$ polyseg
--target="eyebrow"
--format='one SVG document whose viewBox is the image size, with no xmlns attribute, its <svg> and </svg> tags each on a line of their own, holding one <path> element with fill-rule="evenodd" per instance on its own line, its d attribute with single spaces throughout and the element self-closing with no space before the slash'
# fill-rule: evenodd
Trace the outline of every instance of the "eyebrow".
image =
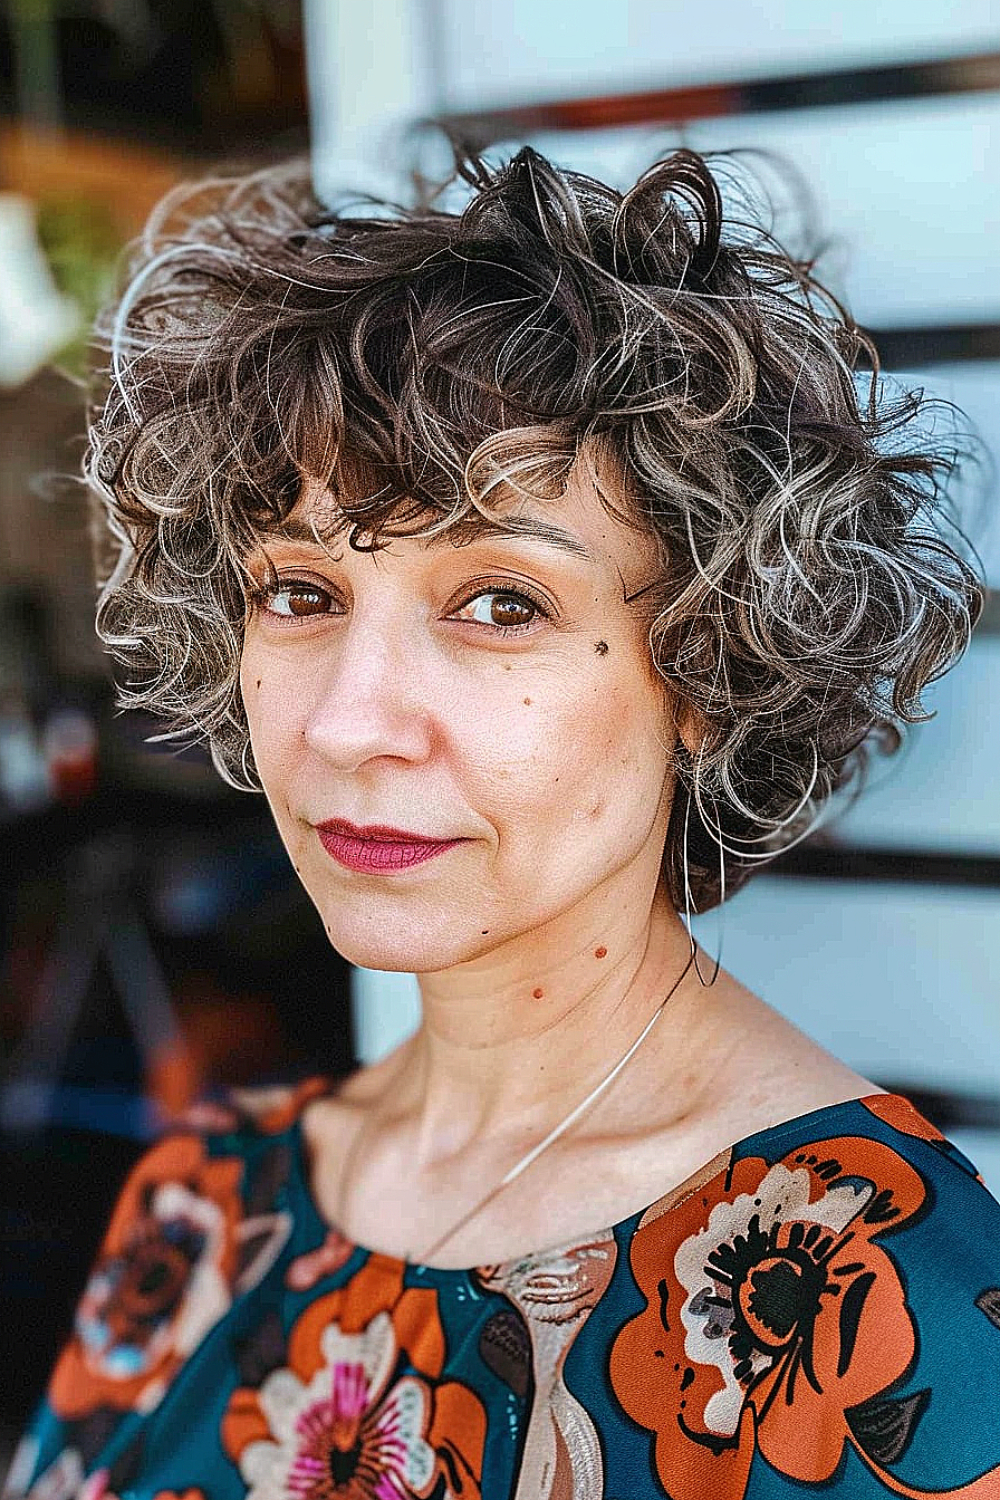
<svg viewBox="0 0 1000 1500">
<path fill-rule="evenodd" d="M 524 538 L 540 542 L 589 562 L 593 561 L 592 555 L 579 537 L 549 522 L 532 519 L 521 525 L 505 526 L 480 516 L 474 516 L 455 523 L 448 531 L 421 538 L 429 548 L 440 548 L 446 545 L 460 546 L 486 540 L 506 540 Z M 290 518 L 271 533 L 276 539 L 315 545 L 326 545 L 343 531 L 343 525 L 326 533 L 319 526 L 315 528 L 306 521 Z"/>
</svg>

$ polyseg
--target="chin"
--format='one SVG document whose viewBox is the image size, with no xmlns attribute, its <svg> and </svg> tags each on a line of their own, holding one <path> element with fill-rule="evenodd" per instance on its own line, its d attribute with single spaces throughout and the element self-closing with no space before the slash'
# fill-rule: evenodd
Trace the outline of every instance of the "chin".
<svg viewBox="0 0 1000 1500">
<path fill-rule="evenodd" d="M 384 919 L 376 927 L 346 922 L 342 911 L 322 914 L 328 938 L 334 950 L 352 965 L 387 972 L 429 973 L 442 971 L 474 959 L 496 945 L 492 935 L 451 931 L 434 932 L 425 923 L 417 930 L 408 932 L 401 925 L 395 925 L 391 935 L 387 934 Z"/>
</svg>

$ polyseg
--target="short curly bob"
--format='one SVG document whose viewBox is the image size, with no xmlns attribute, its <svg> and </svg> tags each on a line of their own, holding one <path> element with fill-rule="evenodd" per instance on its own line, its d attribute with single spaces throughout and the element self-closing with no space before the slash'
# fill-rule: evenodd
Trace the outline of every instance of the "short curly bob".
<svg viewBox="0 0 1000 1500">
<path fill-rule="evenodd" d="M 98 634 L 130 672 L 118 700 L 167 718 L 166 738 L 191 734 L 209 744 L 216 767 L 232 785 L 258 789 L 237 675 L 252 586 L 246 559 L 289 515 L 307 478 L 329 487 L 351 546 L 365 551 L 399 535 L 505 525 L 498 501 L 525 494 L 557 500 L 578 457 L 600 450 L 620 482 L 601 491 L 608 509 L 658 539 L 660 574 L 635 607 L 648 610 L 650 651 L 680 714 L 700 726 L 697 754 L 676 748 L 677 791 L 664 853 L 664 873 L 677 909 L 685 904 L 685 849 L 692 907 L 704 912 L 815 825 L 834 791 L 861 786 L 872 749 L 897 749 L 903 723 L 927 719 L 919 694 L 964 652 L 984 600 L 981 563 L 955 520 L 950 488 L 964 450 L 928 435 L 921 390 L 886 399 L 874 346 L 811 272 L 761 225 L 724 219 L 719 167 L 688 149 L 655 163 L 625 194 L 524 148 L 500 167 L 457 149 L 453 184 L 468 200 L 460 212 L 444 212 L 438 194 L 412 208 L 368 200 L 333 211 L 314 200 L 303 164 L 183 189 L 164 202 L 136 250 L 125 293 L 98 335 L 110 358 L 92 414 L 86 472 L 96 492 L 103 538 Z"/>
</svg>

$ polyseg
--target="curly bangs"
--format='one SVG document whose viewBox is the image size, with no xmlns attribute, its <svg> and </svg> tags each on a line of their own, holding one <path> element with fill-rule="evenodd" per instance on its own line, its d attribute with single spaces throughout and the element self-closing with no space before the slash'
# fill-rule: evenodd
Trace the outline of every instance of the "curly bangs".
<svg viewBox="0 0 1000 1500">
<path fill-rule="evenodd" d="M 903 723 L 928 719 L 919 695 L 964 652 L 985 597 L 977 557 L 955 521 L 947 484 L 959 470 L 962 447 L 931 438 L 921 390 L 887 397 L 875 348 L 837 301 L 761 224 L 730 222 L 710 160 L 684 149 L 655 164 L 624 194 L 525 148 L 498 168 L 459 152 L 456 171 L 469 190 L 462 212 L 374 203 L 365 215 L 318 204 L 303 165 L 183 188 L 164 201 L 135 251 L 125 292 L 97 332 L 110 360 L 93 410 L 86 468 L 99 504 L 99 636 L 129 671 L 118 700 L 167 719 L 164 736 L 207 740 L 217 769 L 232 785 L 259 790 L 237 676 L 251 585 L 246 559 L 288 516 L 308 479 L 330 488 L 352 547 L 376 549 L 391 538 L 495 524 L 512 530 L 511 495 L 557 500 L 576 461 L 599 450 L 617 481 L 600 489 L 607 508 L 657 539 L 660 575 L 634 606 L 648 611 L 650 652 L 676 712 L 700 728 L 697 755 L 675 749 L 677 787 L 663 864 L 673 902 L 683 908 L 685 854 L 694 909 L 706 911 L 814 826 L 835 791 L 860 788 L 872 749 L 895 750 Z"/>
</svg>

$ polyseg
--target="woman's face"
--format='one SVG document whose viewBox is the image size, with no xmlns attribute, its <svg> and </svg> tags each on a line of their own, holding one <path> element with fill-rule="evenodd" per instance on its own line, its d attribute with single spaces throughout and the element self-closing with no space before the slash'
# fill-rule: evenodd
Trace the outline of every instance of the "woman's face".
<svg viewBox="0 0 1000 1500">
<path fill-rule="evenodd" d="M 580 464 L 558 502 L 517 503 L 510 513 L 538 520 L 537 536 L 486 536 L 459 547 L 446 537 L 397 539 L 375 554 L 354 552 L 341 537 L 325 551 L 307 536 L 273 537 L 267 549 L 279 582 L 248 621 L 240 683 L 256 765 L 283 842 L 338 951 L 354 963 L 380 969 L 434 972 L 484 955 L 573 911 L 651 894 L 658 877 L 673 784 L 669 760 L 675 736 L 664 686 L 651 664 L 643 605 L 624 601 L 656 576 L 655 544 L 609 515 Z M 317 828 L 334 820 L 387 827 L 454 844 L 420 861 Z M 289 524 L 322 517 L 330 496 L 306 490 Z M 381 853 L 393 869 L 350 868 L 353 855 L 376 862 Z M 260 580 L 263 560 L 250 564 Z"/>
</svg>

